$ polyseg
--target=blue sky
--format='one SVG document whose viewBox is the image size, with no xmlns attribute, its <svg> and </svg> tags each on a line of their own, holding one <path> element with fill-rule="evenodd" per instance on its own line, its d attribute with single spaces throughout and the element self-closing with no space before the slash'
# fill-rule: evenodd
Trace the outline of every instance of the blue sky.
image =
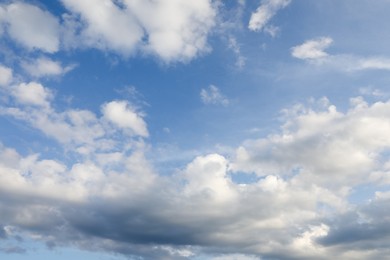
<svg viewBox="0 0 390 260">
<path fill-rule="evenodd" d="M 381 259 L 390 254 L 390 220 L 388 216 L 390 201 L 390 34 L 385 30 L 390 9 L 389 1 L 288 0 L 229 1 L 207 0 L 188 1 L 176 0 L 93 0 L 27 1 L 8 0 L 0 2 L 0 259 L 99 259 L 106 260 L 139 259 L 251 260 L 256 259 Z"/>
</svg>

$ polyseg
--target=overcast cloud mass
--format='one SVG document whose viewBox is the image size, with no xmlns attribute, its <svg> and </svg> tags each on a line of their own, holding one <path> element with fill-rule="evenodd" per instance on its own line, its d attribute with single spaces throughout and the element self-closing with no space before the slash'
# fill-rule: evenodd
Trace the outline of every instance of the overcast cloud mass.
<svg viewBox="0 0 390 260">
<path fill-rule="evenodd" d="M 389 21 L 390 3 L 385 0 L 372 1 L 300 0 L 219 1 L 215 0 L 72 0 L 50 1 L 7 0 L 0 3 L 0 259 L 100 259 L 107 260 L 136 259 L 252 260 L 259 259 L 388 259 L 390 255 L 390 62 L 390 41 L 385 26 Z"/>
</svg>

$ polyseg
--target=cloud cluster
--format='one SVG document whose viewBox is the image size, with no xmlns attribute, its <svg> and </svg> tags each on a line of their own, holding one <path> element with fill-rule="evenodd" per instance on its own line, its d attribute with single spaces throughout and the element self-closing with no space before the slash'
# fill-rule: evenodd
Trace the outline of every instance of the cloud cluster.
<svg viewBox="0 0 390 260">
<path fill-rule="evenodd" d="M 34 50 L 38 50 L 49 53 L 53 53 L 59 50 L 60 46 L 60 20 L 50 13 L 36 6 L 18 1 L 19 2 L 12 2 L 8 5 L 2 4 L 0 6 L 0 27 L 5 27 L 9 37 L 22 46 L 31 51 Z"/>
<path fill-rule="evenodd" d="M 285 120 L 280 133 L 257 140 L 249 140 L 243 143 L 231 159 L 218 154 L 198 156 L 173 175 L 160 175 L 146 156 L 147 146 L 144 139 L 148 136 L 147 126 L 142 114 L 125 101 L 112 101 L 101 105 L 101 116 L 87 110 L 70 109 L 58 113 L 52 106 L 54 95 L 38 82 L 8 84 L 9 101 L 0 108 L 2 114 L 24 121 L 67 147 L 65 153 L 73 159 L 45 158 L 39 154 L 22 155 L 12 148 L 0 145 L 0 211 L 1 238 L 9 240 L 21 236 L 41 241 L 52 246 L 75 246 L 87 250 L 100 250 L 119 253 L 129 256 L 141 256 L 145 259 L 187 259 L 206 254 L 217 259 L 255 259 L 260 257 L 282 259 L 302 259 L 353 258 L 357 256 L 369 259 L 386 253 L 389 221 L 385 214 L 390 204 L 390 196 L 384 192 L 377 192 L 366 205 L 349 204 L 349 196 L 363 184 L 376 186 L 388 179 L 390 139 L 390 102 L 367 103 L 360 97 L 352 99 L 350 110 L 341 112 L 325 98 L 311 106 L 298 105 L 285 111 Z M 231 180 L 234 173 L 259 175 L 253 182 L 244 184 Z M 18 91 L 19 87 L 31 92 L 28 100 Z M 383 245 L 381 250 L 368 240 Z"/>
<path fill-rule="evenodd" d="M 157 57 L 167 63 L 176 61 L 186 62 L 209 50 L 207 39 L 211 29 L 215 25 L 216 11 L 211 0 L 187 1 L 136 1 L 132 0 L 120 1 L 101 1 L 91 0 L 85 1 L 61 0 L 68 12 L 58 17 L 34 5 L 21 2 L 14 2 L 0 5 L 0 28 L 13 40 L 30 51 L 37 50 L 48 53 L 54 53 L 64 48 L 95 48 L 105 51 L 117 53 L 126 57 L 139 52 Z M 33 71 L 33 74 L 40 74 L 40 71 Z"/>
</svg>

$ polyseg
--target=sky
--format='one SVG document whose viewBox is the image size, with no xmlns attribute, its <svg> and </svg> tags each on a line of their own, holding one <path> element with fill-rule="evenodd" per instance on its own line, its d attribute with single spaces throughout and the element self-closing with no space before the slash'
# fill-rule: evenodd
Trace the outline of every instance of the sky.
<svg viewBox="0 0 390 260">
<path fill-rule="evenodd" d="M 386 0 L 302 0 L 57 0 L 0 0 L 0 259 L 166 260 L 345 259 L 387 259 L 390 255 L 390 45 L 389 23 L 390 1 Z"/>
</svg>

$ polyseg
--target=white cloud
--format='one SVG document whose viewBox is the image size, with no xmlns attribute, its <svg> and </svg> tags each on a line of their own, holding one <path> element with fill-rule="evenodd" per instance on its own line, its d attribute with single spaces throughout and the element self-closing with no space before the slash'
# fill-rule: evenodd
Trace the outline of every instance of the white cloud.
<svg viewBox="0 0 390 260">
<path fill-rule="evenodd" d="M 102 105 L 103 116 L 99 119 L 93 112 L 86 110 L 77 110 L 69 109 L 62 112 L 57 112 L 52 106 L 53 93 L 41 84 L 36 82 L 31 82 L 8 86 L 5 93 L 15 100 L 14 106 L 0 106 L 0 114 L 7 115 L 26 122 L 31 126 L 45 133 L 48 137 L 53 138 L 62 144 L 68 149 L 72 149 L 80 155 L 86 156 L 98 152 L 113 153 L 119 149 L 125 149 L 130 148 L 138 143 L 131 138 L 135 136 L 147 137 L 148 133 L 146 124 L 142 117 L 143 115 L 135 111 L 128 102 L 122 101 L 113 101 Z M 118 133 L 119 129 L 124 135 Z"/>
<path fill-rule="evenodd" d="M 291 55 L 296 58 L 309 61 L 311 64 L 325 66 L 348 72 L 351 72 L 365 70 L 390 70 L 390 58 L 377 56 L 375 57 L 364 57 L 356 55 L 346 54 L 329 54 L 324 50 L 327 48 L 333 43 L 332 39 L 328 37 L 320 37 L 320 38 L 309 40 L 300 45 L 291 48 Z"/>
<path fill-rule="evenodd" d="M 348 186 L 363 182 L 369 173 L 377 169 L 377 163 L 381 156 L 381 152 L 390 149 L 390 115 L 388 111 L 390 104 L 378 102 L 370 106 L 361 98 L 351 100 L 352 107 L 347 113 L 338 112 L 335 106 L 322 102 L 325 107 L 317 111 L 312 109 L 301 108 L 300 112 L 290 115 L 289 119 L 283 127 L 281 134 L 273 135 L 263 139 L 247 141 L 237 151 L 237 156 L 232 168 L 239 171 L 255 172 L 259 175 L 280 174 L 298 174 L 297 180 L 301 178 L 305 182 L 309 181 L 321 185 L 331 185 L 336 188 Z"/>
<path fill-rule="evenodd" d="M 228 47 L 235 53 L 236 57 L 236 61 L 235 65 L 239 68 L 241 69 L 245 66 L 245 62 L 246 58 L 241 54 L 241 50 L 236 38 L 232 36 L 229 36 L 228 41 Z"/>
<path fill-rule="evenodd" d="M 390 70 L 390 59 L 388 58 L 383 58 L 380 57 L 376 58 L 368 58 L 360 59 L 360 60 L 356 68 L 358 70 L 371 69 L 386 70 Z"/>
<path fill-rule="evenodd" d="M 328 55 L 324 50 L 329 47 L 332 43 L 333 41 L 331 38 L 327 37 L 323 37 L 316 39 L 307 41 L 301 45 L 293 47 L 291 53 L 293 57 L 300 59 L 319 59 L 328 56 Z"/>
<path fill-rule="evenodd" d="M 268 23 L 272 18 L 279 10 L 284 8 L 290 4 L 291 0 L 263 0 L 260 5 L 254 13 L 252 13 L 249 23 L 248 28 L 253 31 L 260 31 L 264 29 Z M 270 30 L 271 36 L 275 31 L 275 27 L 271 27 L 271 32 Z"/>
<path fill-rule="evenodd" d="M 212 85 L 210 85 L 208 89 L 202 89 L 200 93 L 200 95 L 201 99 L 204 104 L 212 104 L 216 105 L 218 104 L 223 105 L 225 106 L 229 104 L 229 100 L 224 96 L 216 86 Z"/>
<path fill-rule="evenodd" d="M 57 76 L 63 75 L 71 70 L 76 66 L 74 65 L 70 65 L 63 67 L 61 63 L 57 61 L 54 61 L 46 57 L 41 57 L 33 61 L 22 61 L 21 65 L 25 71 L 26 71 L 31 75 L 35 77 Z"/>
<path fill-rule="evenodd" d="M 211 260 L 260 260 L 261 258 L 254 256 L 247 255 L 241 254 L 225 254 L 223 255 L 211 258 Z"/>
<path fill-rule="evenodd" d="M 185 170 L 185 177 L 188 182 L 185 188 L 185 193 L 190 195 L 199 194 L 205 198 L 215 200 L 219 202 L 223 202 L 230 201 L 234 198 L 235 194 L 234 190 L 231 185 L 231 182 L 227 176 L 228 162 L 223 156 L 216 154 L 212 154 L 205 156 L 196 158 L 189 164 Z"/>
<path fill-rule="evenodd" d="M 39 83 L 33 82 L 29 82 L 31 83 L 21 83 L 11 88 L 11 92 L 14 98 L 20 103 L 24 105 L 34 105 L 44 107 L 48 107 L 49 105 L 49 100 L 52 96 L 50 90 L 44 87 Z"/>
<path fill-rule="evenodd" d="M 141 136 L 146 137 L 148 136 L 148 132 L 146 126 L 146 124 L 140 115 L 136 113 L 134 109 L 125 101 L 112 101 L 102 106 L 102 111 L 105 118 L 117 126 L 124 129 L 130 129 L 133 133 L 133 134 Z"/>
<path fill-rule="evenodd" d="M 60 26 L 57 18 L 48 12 L 30 4 L 19 2 L 15 2 L 5 6 L 3 4 L 5 18 L 4 19 L 9 36 L 14 40 L 28 49 L 31 50 L 37 49 L 45 52 L 52 53 L 58 51 L 60 42 L 59 37 Z"/>
<path fill-rule="evenodd" d="M 74 14 L 80 15 L 83 26 L 82 35 L 81 34 L 82 40 L 87 46 L 107 50 L 114 50 L 127 55 L 133 52 L 139 43 L 143 36 L 143 29 L 137 22 L 135 17 L 118 6 L 111 0 L 107 1 L 85 0 L 87 1 L 67 0 L 62 0 L 63 4 Z"/>
<path fill-rule="evenodd" d="M 208 50 L 207 43 L 207 36 L 214 23 L 216 13 L 210 0 L 188 1 L 135 1 L 131 0 L 123 1 L 120 6 L 117 1 L 102 1 L 91 0 L 85 1 L 63 0 L 64 5 L 74 14 L 80 15 L 82 24 L 80 39 L 86 46 L 107 50 L 111 50 L 127 56 L 138 50 L 157 56 L 165 62 L 179 61 L 185 62 Z M 71 28 L 77 27 L 76 18 L 67 16 L 67 20 Z"/>
<path fill-rule="evenodd" d="M 5 86 L 12 82 L 13 78 L 13 74 L 12 69 L 9 68 L 4 66 L 0 65 L 0 86 Z"/>
<path fill-rule="evenodd" d="M 53 241 L 59 246 L 71 243 L 85 249 L 121 252 L 128 255 L 147 255 L 153 259 L 168 259 L 174 257 L 196 257 L 212 250 L 216 259 L 300 258 L 334 259 L 357 255 L 366 249 L 342 244 L 328 246 L 344 238 L 339 229 L 348 232 L 348 225 L 354 225 L 355 230 L 370 234 L 384 245 L 388 244 L 387 237 L 379 238 L 382 233 L 374 230 L 388 226 L 388 220 L 367 223 L 368 227 L 357 225 L 359 219 L 343 217 L 356 212 L 376 221 L 388 212 L 388 193 L 376 193 L 376 198 L 364 207 L 355 208 L 348 204 L 348 191 L 359 184 L 374 181 L 368 177 L 372 170 L 389 171 L 389 163 L 382 164 L 390 147 L 390 102 L 379 102 L 369 105 L 361 97 L 350 101 L 352 106 L 348 112 L 341 113 L 325 99 L 318 104 L 322 109 L 315 109 L 299 106 L 288 114 L 281 134 L 262 139 L 245 142 L 240 149 L 246 153 L 247 158 L 239 157 L 230 160 L 218 154 L 198 156 L 175 174 L 167 176 L 158 176 L 145 156 L 145 146 L 141 143 L 130 142 L 119 130 L 124 127 L 134 128 L 140 122 L 123 120 L 127 118 L 136 119 L 128 103 L 121 101 L 113 101 L 102 106 L 104 117 L 99 119 L 92 111 L 70 110 L 60 113 L 47 109 L 25 110 L 25 117 L 32 117 L 31 124 L 46 117 L 38 128 L 44 132 L 54 124 L 55 131 L 65 130 L 77 147 L 87 147 L 88 142 L 96 147 L 104 147 L 108 141 L 124 143 L 111 150 L 98 149 L 81 157 L 77 149 L 68 149 L 67 154 L 78 158 L 73 162 L 41 158 L 36 154 L 22 156 L 17 151 L 0 145 L 0 209 L 2 213 L 0 221 L 43 242 Z M 247 184 L 237 184 L 230 178 L 231 170 L 244 172 L 253 170 L 264 177 Z M 108 118 L 117 128 L 109 128 L 104 122 Z M 188 245 L 207 245 L 203 246 L 183 246 L 183 242 Z M 378 212 L 366 209 L 373 206 Z M 368 259 L 372 258 L 373 254 L 362 257 Z"/>
</svg>

